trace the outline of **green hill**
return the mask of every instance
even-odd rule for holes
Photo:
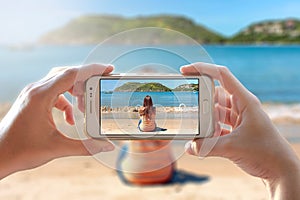
[[[184,91],[198,91],[199,89],[197,84],[184,84],[180,85],[173,89],[167,87],[162,84],[158,83],[147,83],[131,82],[127,82],[129,83],[124,83],[124,84],[116,88],[115,88],[114,92],[166,92],[177,91],[175,92]]]
[[[198,24],[187,18],[179,16],[175,16],[163,15],[143,17],[127,18],[116,16],[91,15],[87,16],[82,16],[71,21],[63,27],[46,34],[40,38],[39,42],[43,44],[97,44],[114,34],[127,30],[135,28],[148,27],[155,27],[166,28],[181,32],[201,43],[221,43],[225,41],[224,37]],[[148,35],[145,33],[146,35],[134,37],[134,41],[126,41],[129,43],[138,43],[140,39],[144,41],[147,37],[149,41],[153,42],[157,39],[157,35]],[[167,35],[159,36],[165,43],[180,44],[184,41],[175,40],[171,35],[165,34]]]
[[[142,83],[133,82],[129,82],[124,84],[123,85],[116,88],[115,89],[114,91],[117,92],[130,92],[134,91],[142,85],[144,84]]]
[[[171,89],[159,83],[142,83],[132,82],[128,82],[119,87],[115,88],[115,92],[150,92],[148,91],[157,92],[168,92],[172,91]]]
[[[172,90],[174,91],[199,91],[199,87],[198,84],[182,84],[184,85],[177,86],[177,87]]]
[[[64,26],[48,33],[44,35],[40,38],[39,43],[55,45],[72,45],[93,44],[97,44],[111,36],[120,32],[136,28],[149,27],[153,27],[166,28],[178,31],[189,36],[201,44],[212,43],[218,43],[241,44],[245,43],[249,44],[262,43],[300,43],[300,20],[296,19],[275,20],[271,20],[254,23],[248,26],[241,31],[231,37],[225,37],[201,25],[197,24],[190,19],[182,16],[163,15],[145,16],[130,18],[126,18],[118,16],[100,15],[89,15],[74,19]],[[149,33],[145,32],[145,33],[132,36],[132,41],[114,41],[117,43],[140,44],[141,42],[149,44],[184,44],[185,41],[175,38],[170,32],[163,34],[157,33]]]
[[[145,92],[149,91],[156,92],[168,92],[172,91],[171,89],[159,83],[147,83],[142,85],[135,90],[138,92]]]
[[[300,21],[296,19],[287,19],[285,20],[271,20],[255,23],[247,27],[240,32],[235,35],[231,38],[228,39],[228,42],[233,43],[300,43]]]

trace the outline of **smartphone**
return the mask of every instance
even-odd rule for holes
[[[213,97],[214,91],[214,81],[208,76],[185,76],[177,74],[163,75],[128,75],[116,74],[107,76],[93,76],[86,81],[85,88],[85,128],[88,135],[93,138],[106,138],[114,140],[164,139],[168,140],[177,139],[190,139],[210,137],[214,131]]]

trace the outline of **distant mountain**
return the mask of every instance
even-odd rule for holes
[[[275,20],[271,20],[254,23],[248,26],[238,33],[231,37],[225,37],[201,25],[197,24],[189,18],[179,16],[165,15],[145,16],[130,18],[126,18],[118,16],[100,15],[89,15],[74,19],[64,26],[43,35],[38,42],[43,44],[70,45],[97,44],[111,36],[120,32],[136,28],[147,27],[153,27],[166,28],[178,31],[189,36],[201,44],[211,43],[220,44],[226,43],[233,44],[241,44],[245,43],[249,44],[262,43],[300,43],[300,21],[297,19]],[[174,39],[171,33],[160,35],[145,32],[143,35],[137,35],[132,37],[132,41],[115,41],[118,42],[133,44],[137,44],[141,42],[145,42],[153,44],[184,44],[184,42],[177,38]]]
[[[198,84],[182,84],[184,85],[177,86],[177,87],[172,90],[174,91],[199,91],[199,87]]]
[[[130,92],[134,91],[138,88],[144,84],[142,83],[133,82],[130,82],[126,83],[114,89],[115,92]]]
[[[172,91],[171,89],[159,83],[142,83],[132,82],[128,82],[119,87],[115,88],[114,92],[150,92],[148,91],[155,92],[168,92]]]
[[[300,21],[296,19],[287,19],[285,20],[271,20],[255,23],[247,27],[240,32],[235,35],[231,38],[228,39],[228,42],[233,43],[300,43]]]
[[[173,89],[167,87],[162,84],[158,83],[146,83],[132,82],[128,82],[116,88],[115,88],[114,92],[150,92],[148,91],[155,92],[166,92],[177,91],[175,92],[182,91],[197,91],[199,90],[197,84],[184,84],[180,85]]]
[[[134,28],[147,27],[155,27],[166,28],[181,32],[201,43],[221,43],[225,41],[225,38],[219,34],[214,32],[203,26],[195,23],[195,22],[187,18],[180,16],[175,16],[163,15],[143,17],[125,18],[117,16],[95,15],[89,15],[77,18],[71,21],[63,27],[45,34],[40,38],[39,42],[43,44],[96,44],[117,33]],[[147,39],[151,42],[155,43],[157,39],[157,35],[149,35],[145,34],[146,35],[134,37],[134,41],[125,41],[129,43],[138,43],[140,39],[143,41]],[[159,37],[166,43],[175,44],[180,44],[184,42],[175,38],[167,34]]]

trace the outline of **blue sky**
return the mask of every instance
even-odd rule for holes
[[[208,0],[114,0],[45,0],[41,1],[37,0],[26,0],[28,1],[12,0],[8,1],[0,0],[0,24],[1,28],[0,35],[0,44],[23,43],[29,43],[35,41],[43,34],[58,27],[62,26],[72,19],[85,14],[115,14],[130,17],[141,15],[170,14],[181,15],[191,18],[196,22],[205,26],[224,35],[229,36],[235,33],[252,22],[269,19],[279,19],[293,17],[300,18],[300,0]]]

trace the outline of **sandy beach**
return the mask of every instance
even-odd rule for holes
[[[220,199],[231,200],[252,200],[256,199],[261,200],[268,198],[264,185],[260,179],[249,176],[240,170],[233,164],[229,161],[219,158],[208,158],[201,160],[195,157],[185,155],[178,160],[178,169],[186,171],[202,176],[207,180],[197,183],[189,182],[181,184],[177,183],[176,184],[147,187],[129,186],[123,184],[118,178],[115,171],[104,166],[91,157],[75,157],[58,159],[36,169],[26,171],[17,173],[6,178],[0,182],[0,198],[10,200],[27,200],[70,199],[74,200],[91,199],[108,199],[115,200],[140,198],[141,196],[145,199],[182,199],[191,200],[195,199],[214,200]],[[300,145],[294,144],[294,148],[300,157]]]
[[[143,187],[126,185],[121,182],[114,170],[100,163],[92,157],[73,157],[57,159],[45,165],[35,169],[19,172],[7,177],[0,182],[0,199],[13,200],[31,200],[70,199],[74,200],[91,199],[107,199],[114,200],[143,198],[144,199],[172,199],[177,200],[181,199],[226,200],[252,200],[254,199],[263,200],[268,198],[263,182],[259,179],[246,174],[229,161],[222,158],[208,158],[202,159],[184,154],[177,161],[177,169],[198,177],[202,177],[202,181],[195,181],[177,182],[173,184]],[[286,120],[273,120],[286,138],[288,138],[296,152],[300,157],[300,145],[297,133],[300,128],[300,124],[297,119],[290,120],[285,116]],[[269,113],[274,110],[279,109],[274,105],[264,105],[264,109]],[[66,131],[72,135],[73,128],[61,124],[60,126],[64,126]],[[4,114],[8,106],[3,105],[0,110]],[[56,122],[61,122],[61,118],[57,117]],[[298,107],[292,107],[296,111]]]

